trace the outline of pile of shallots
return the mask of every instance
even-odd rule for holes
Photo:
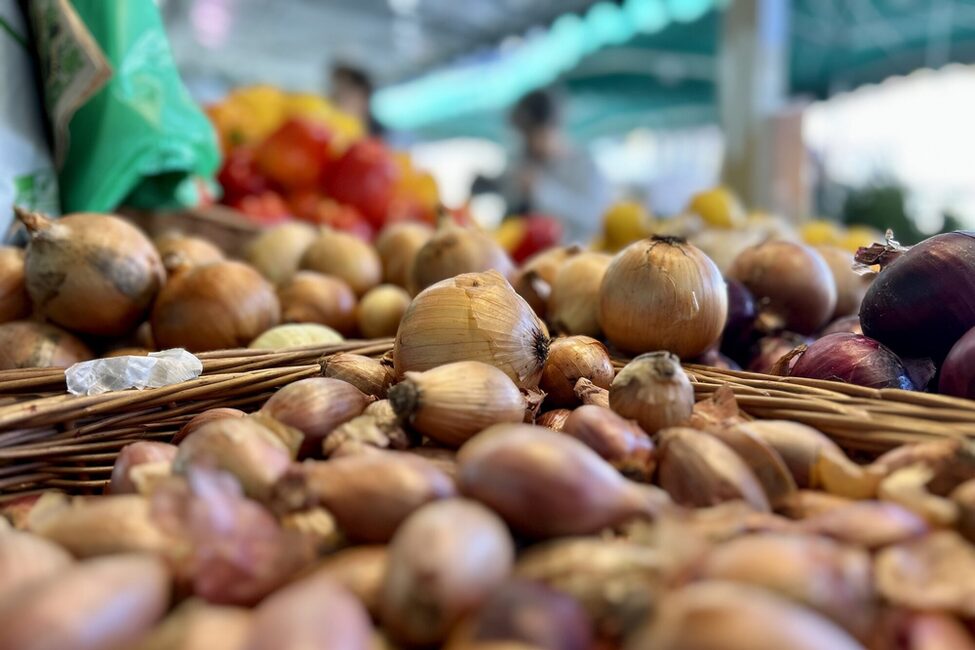
[[[549,339],[546,326],[498,272],[461,274],[430,285],[407,308],[391,354],[379,359],[343,353],[322,360],[322,375],[283,386],[253,414],[227,408],[208,410],[188,421],[171,443],[140,441],[124,447],[116,460],[108,495],[72,498],[51,493],[6,504],[0,524],[0,650],[129,648],[235,650],[447,648],[451,650],[922,650],[975,648],[969,627],[975,611],[975,447],[961,438],[904,446],[868,462],[852,458],[816,429],[788,421],[751,421],[742,415],[729,388],[699,400],[676,355],[661,351],[639,355],[616,374],[605,345],[587,335]]]

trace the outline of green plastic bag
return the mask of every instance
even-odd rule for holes
[[[44,81],[45,99],[54,137],[63,212],[112,211],[122,204],[149,209],[177,208],[198,203],[221,162],[213,126],[186,91],[175,66],[157,6],[152,0],[126,0],[122,2],[98,0],[33,0],[30,5]]]

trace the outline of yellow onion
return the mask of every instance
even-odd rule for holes
[[[279,323],[280,307],[273,288],[254,268],[239,262],[225,261],[203,266],[178,268],[159,294],[152,312],[151,324],[154,337],[159,348],[183,347],[193,352],[241,347],[245,346],[261,333]]]
[[[416,253],[411,274],[411,288],[414,295],[430,286],[460,274],[483,272],[494,270],[505,277],[510,277],[515,269],[507,254],[494,239],[482,231],[458,225],[451,220],[444,220],[439,228],[420,250]]]
[[[176,445],[159,442],[142,440],[124,446],[115,461],[108,490],[112,494],[121,494],[142,492],[138,487],[143,478],[139,475],[149,470],[149,466],[156,466],[158,472],[161,464],[163,475],[167,475],[172,462],[176,455],[177,449]]]
[[[728,277],[742,282],[752,294],[759,306],[760,317],[767,330],[783,329],[803,334],[812,334],[826,324],[835,311],[837,299],[836,285],[830,267],[816,250],[803,244],[784,241],[768,241],[744,250],[735,260],[728,273]]]
[[[836,305],[830,320],[831,321],[841,317],[858,314],[861,303],[870,284],[870,276],[862,276],[853,271],[854,258],[852,253],[838,247],[824,245],[815,248],[827,263],[835,283],[837,296]]]
[[[385,359],[376,359],[361,355],[349,353],[338,353],[323,358],[321,362],[322,373],[324,377],[332,378],[344,381],[354,386],[365,394],[381,399],[385,398],[388,389],[393,379],[393,370],[391,362]]]
[[[302,456],[318,452],[321,448],[321,442],[339,425],[362,413],[368,404],[376,399],[367,395],[351,384],[332,378],[316,377],[298,381],[283,387],[270,398],[261,409],[261,413],[302,432],[304,436],[300,452]]]
[[[715,344],[721,335],[727,317],[727,291],[725,283],[715,264],[697,248],[678,238],[656,236],[632,244],[616,255],[604,276],[600,290],[599,322],[609,341],[624,352],[637,353],[665,350],[684,358],[697,357]]]
[[[573,412],[572,410],[561,408],[548,411],[536,417],[535,424],[558,431],[563,431],[567,420]]]
[[[574,391],[579,402],[584,405],[594,405],[606,408],[610,408],[609,395],[609,391],[594,384],[588,378],[580,378],[577,382]]]
[[[614,369],[607,350],[601,342],[587,336],[558,337],[552,340],[539,384],[540,389],[546,393],[546,404],[563,405],[572,405],[578,402],[574,387],[580,378],[586,378],[600,388],[608,389],[614,378]]]
[[[31,310],[30,298],[25,285],[25,255],[23,249],[7,246],[0,246],[0,323],[16,320],[28,316]]]
[[[225,260],[223,252],[211,242],[203,238],[185,235],[177,232],[170,232],[157,237],[153,242],[163,260],[170,256],[174,255],[187,264],[193,266],[210,264]]]
[[[429,287],[415,297],[403,318],[394,343],[394,363],[397,377],[408,371],[423,371],[448,363],[467,360],[483,362],[501,369],[521,388],[534,388],[537,384],[548,353],[549,338],[547,328],[522,298],[518,296],[499,272],[462,274]]]
[[[281,350],[291,348],[338,343],[344,340],[341,334],[327,326],[314,323],[288,323],[265,330],[246,347],[253,349]]]
[[[185,438],[194,433],[202,426],[211,421],[226,418],[238,418],[243,417],[247,414],[238,409],[222,407],[208,410],[198,414],[189,420],[172,439],[172,444],[177,445],[181,443]]]
[[[645,431],[651,435],[664,428],[675,426],[685,423],[692,415],[694,403],[694,390],[678,359],[668,352],[656,352],[642,355],[634,359],[619,372],[609,389],[609,405],[613,411],[625,418],[635,420]]]
[[[435,231],[428,224],[417,222],[394,222],[385,226],[379,233],[374,243],[375,248],[382,262],[383,274],[383,281],[407,289],[409,288],[414,259],[417,253],[432,236]]]
[[[338,277],[349,285],[359,297],[382,281],[382,266],[378,255],[372,246],[351,234],[324,227],[319,235],[306,250],[301,259],[300,268]]]
[[[25,532],[13,530],[0,532],[0,575],[4,576],[0,584],[0,606],[12,595],[24,588],[54,576],[59,575],[73,563],[72,558],[62,547],[40,536]]]
[[[604,253],[586,252],[572,257],[561,265],[551,285],[551,293],[548,304],[548,317],[554,328],[561,333],[599,337],[602,333],[599,320],[600,286],[612,260],[610,256]]]
[[[196,598],[185,601],[172,613],[135,646],[131,646],[131,650],[239,650],[245,646],[251,624],[251,616],[248,610],[241,607],[213,605]]]
[[[302,257],[306,250],[318,236],[316,230],[307,224],[296,222],[290,222],[265,231],[255,238],[246,251],[245,259],[256,268],[273,284],[280,284],[288,280],[297,271]]]
[[[110,358],[126,356],[146,356],[154,350],[141,347],[122,347],[103,353],[100,358]]]
[[[163,616],[170,603],[170,577],[163,562],[157,558],[146,555],[125,554],[81,562],[31,589],[0,612],[0,650],[52,650],[57,649],[88,650],[131,647]]]
[[[359,331],[364,338],[381,338],[395,336],[401,320],[411,301],[410,295],[403,289],[395,285],[387,284],[378,286],[368,291],[362,298],[357,308],[356,312]]]
[[[350,286],[340,278],[309,271],[300,271],[278,288],[278,295],[281,305],[282,321],[286,323],[316,323],[328,326],[346,336],[353,334],[356,325],[355,320],[356,297]]]
[[[440,366],[423,372],[407,372],[404,379],[389,390],[389,400],[397,415],[417,431],[444,445],[457,447],[488,426],[504,422],[516,423],[524,421],[527,404],[525,397],[511,379],[499,369],[477,361],[461,361]]]
[[[388,567],[382,587],[380,602],[381,619],[386,630],[396,639],[412,645],[434,645],[443,641],[451,629],[464,615],[477,609],[511,572],[514,558],[514,544],[504,523],[491,510],[471,501],[455,499],[429,504],[417,511],[399,528],[389,547]]]
[[[134,329],[142,320],[165,279],[165,273],[160,256],[146,236],[132,224],[112,215],[88,213],[72,214],[53,221],[39,214],[17,210],[17,215],[29,231],[31,239],[27,252],[25,271],[26,286],[34,305],[50,320],[73,331],[102,336],[122,335]]]
[[[93,355],[86,345],[69,333],[57,327],[43,323],[28,321],[15,321],[0,324],[0,370],[36,367],[67,367],[75,363],[91,359]]]
[[[540,318],[546,319],[551,289],[558,271],[565,262],[572,257],[582,252],[582,248],[577,245],[550,248],[531,256],[517,271],[512,280],[512,284],[518,294],[526,300]]]

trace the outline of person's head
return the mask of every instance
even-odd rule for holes
[[[330,93],[332,99],[339,108],[364,120],[369,120],[369,105],[373,90],[373,85],[368,73],[358,68],[343,64],[338,64],[332,68]]]
[[[543,160],[550,158],[556,153],[560,141],[561,108],[558,100],[552,91],[538,90],[524,95],[517,103],[511,113],[511,123],[521,134],[527,155],[534,159]]]

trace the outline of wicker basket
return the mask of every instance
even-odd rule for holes
[[[255,410],[275,389],[299,379],[315,376],[320,372],[319,358],[342,351],[377,356],[391,349],[391,339],[372,341],[352,341],[330,346],[316,346],[285,351],[232,350],[200,354],[205,370],[199,379],[168,387],[142,391],[124,391],[86,397],[66,395],[63,370],[37,369],[0,372],[0,500],[53,488],[74,492],[97,491],[107,483],[116,454],[125,445],[137,439],[168,440],[186,421],[204,410],[221,406]],[[875,454],[900,445],[939,437],[975,436],[975,402],[942,396],[888,389],[878,390],[834,382],[774,376],[687,365],[698,399],[704,399],[723,385],[732,388],[741,408],[756,418],[787,419],[809,424],[829,435],[846,449]]]

